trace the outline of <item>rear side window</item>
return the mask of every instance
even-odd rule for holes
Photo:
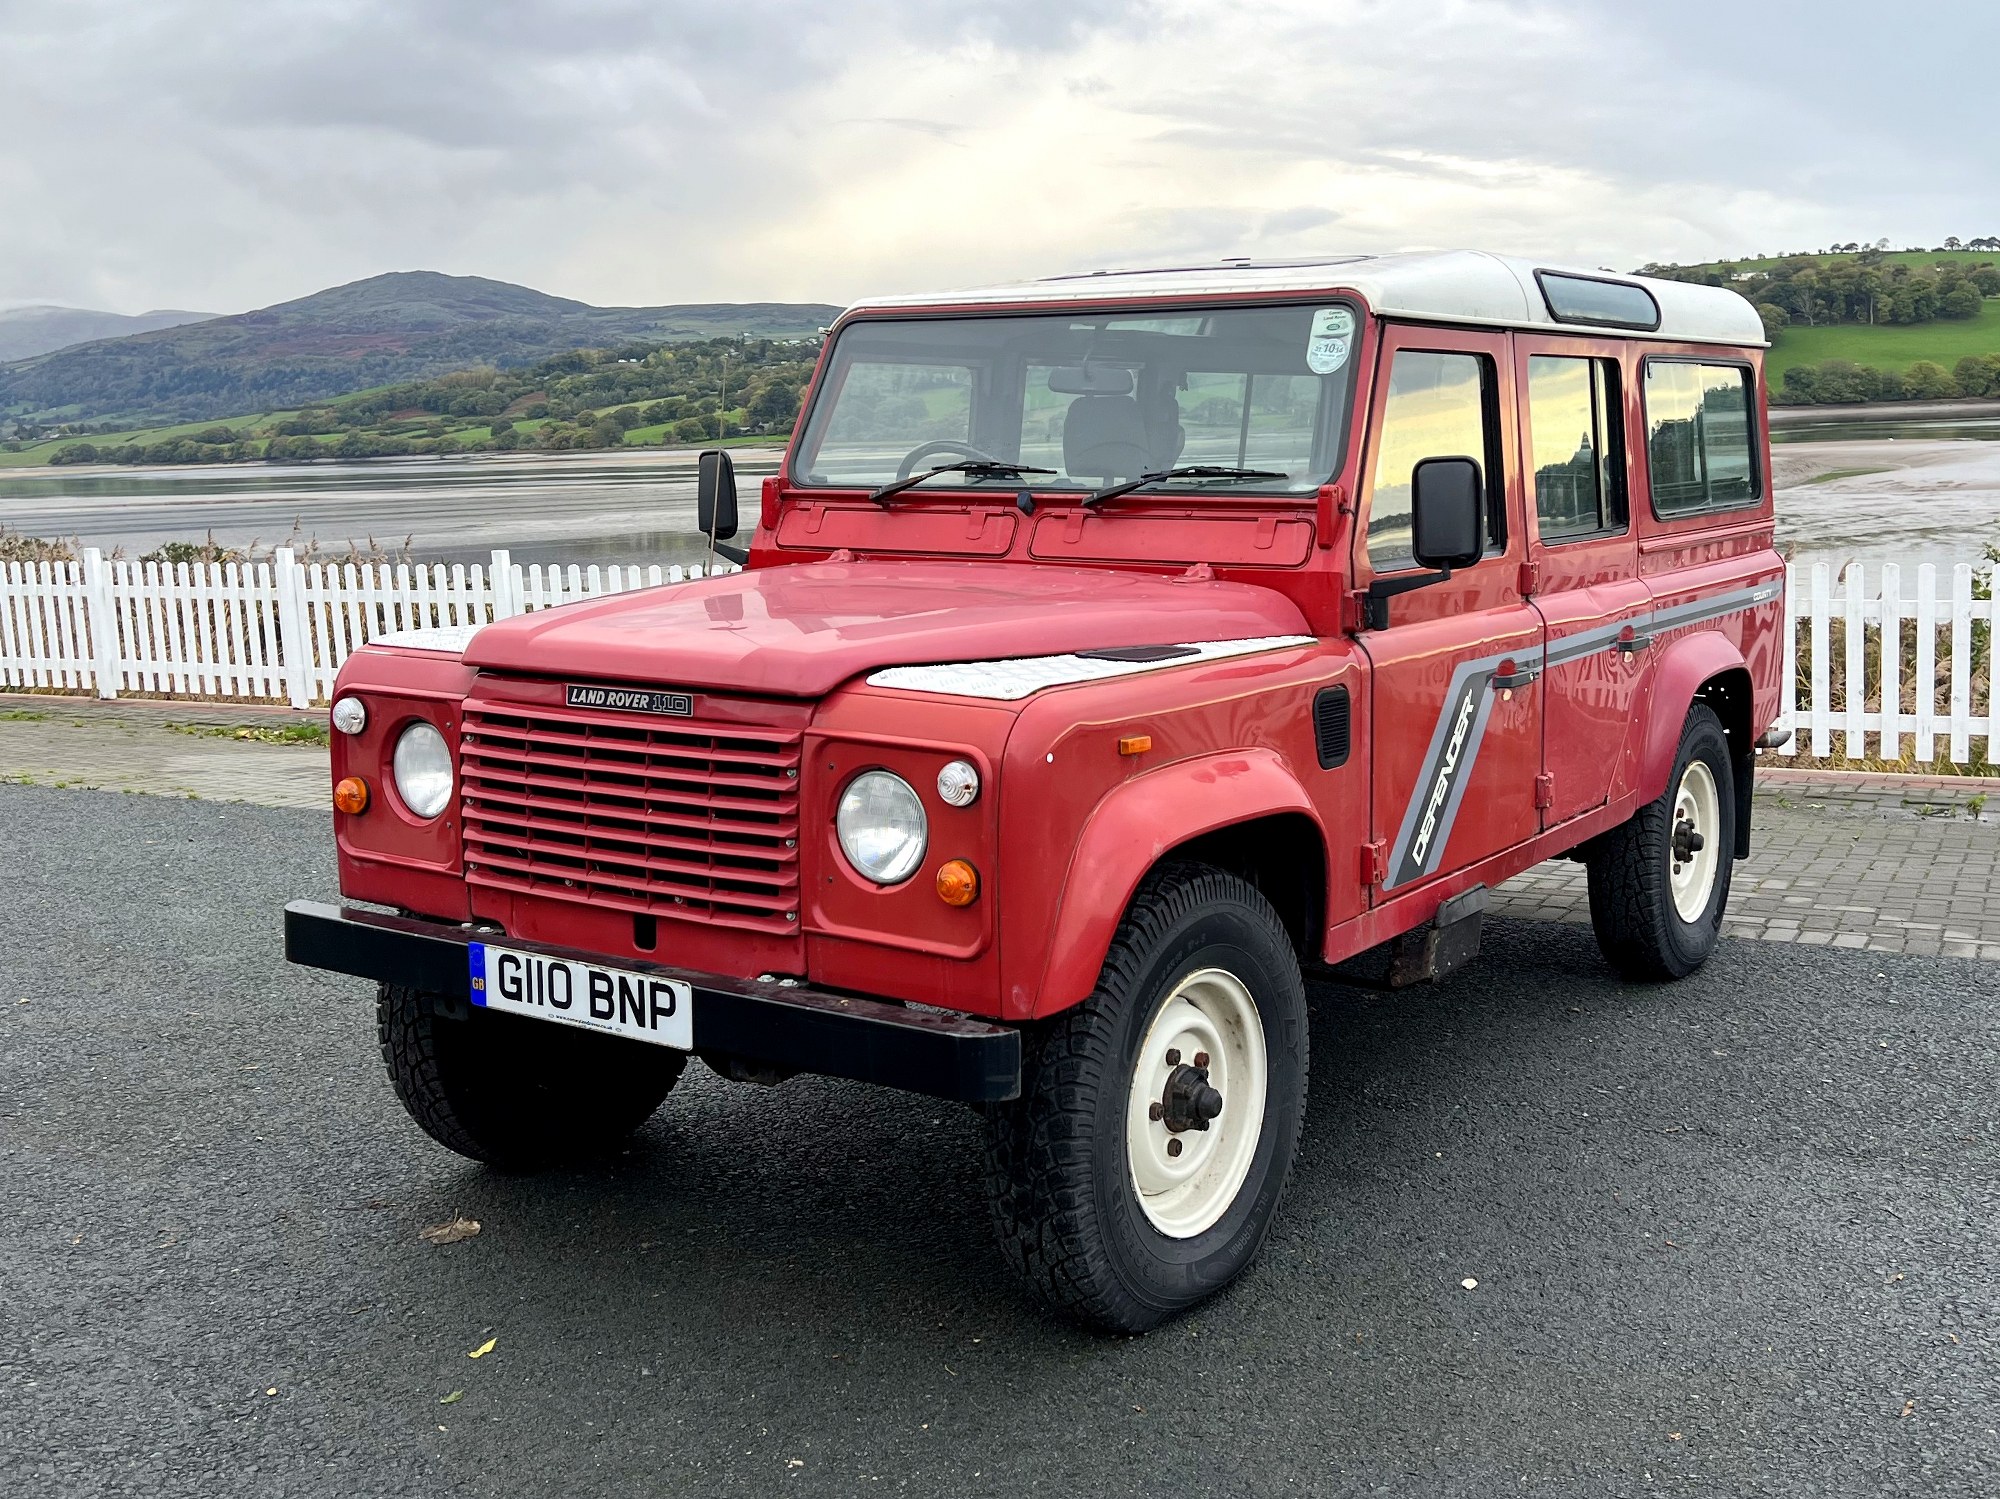
[[[1604,359],[1535,355],[1528,359],[1530,465],[1540,538],[1548,543],[1623,530],[1626,520],[1616,364]]]
[[[1494,496],[1490,413],[1493,409],[1494,378],[1490,361],[1479,355],[1403,349],[1395,354],[1378,442],[1367,537],[1369,559],[1376,573],[1414,568],[1411,510],[1412,474],[1419,461],[1435,457],[1470,457],[1479,463],[1487,482],[1489,546],[1504,547],[1503,507]]]
[[[1751,506],[1760,500],[1762,491],[1755,458],[1750,371],[1743,366],[1654,359],[1646,363],[1645,386],[1649,470],[1654,509],[1661,518]]]

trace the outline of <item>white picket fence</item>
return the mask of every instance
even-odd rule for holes
[[[1863,564],[1849,564],[1837,579],[1824,563],[1791,570],[1788,590],[1793,627],[1785,638],[1783,715],[1779,723],[1796,731],[1784,753],[1853,760],[1874,756],[1895,763],[1911,752],[1919,765],[1944,757],[1959,767],[1969,763],[1976,740],[1988,765],[2000,762],[2000,695],[1994,691],[1993,647],[2000,622],[2000,568],[1956,564],[1945,577],[1932,563],[1917,566],[1913,578],[1898,564],[1882,564],[1872,580]],[[1800,650],[1806,651],[1806,688],[1801,695],[1798,664]]]
[[[342,662],[367,639],[394,630],[480,623],[598,595],[702,577],[702,567],[522,566],[497,550],[490,565],[302,565],[287,548],[266,561],[248,564],[157,564],[105,559],[93,549],[78,563],[0,564],[0,687],[285,701],[300,709],[325,700]],[[1788,592],[1792,628],[1784,638],[1782,727],[1795,732],[1783,755],[1898,761],[1911,749],[1917,763],[1969,763],[1976,742],[1989,764],[2000,758],[2000,695],[1993,691],[1992,647],[2000,620],[2000,569],[1848,566],[1837,578],[1826,563],[1792,569]]]
[[[283,700],[300,709],[327,699],[342,662],[366,641],[389,631],[482,623],[586,598],[700,578],[703,567],[516,565],[505,551],[495,551],[490,565],[301,564],[290,549],[279,549],[269,561],[237,564],[169,564],[106,559],[93,548],[78,562],[0,564],[0,688],[58,689],[116,697],[122,692],[223,699]]]

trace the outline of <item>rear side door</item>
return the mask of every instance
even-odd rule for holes
[[[1516,335],[1514,339],[1525,507],[1530,524],[1529,579],[1534,604],[1547,626],[1547,658],[1543,682],[1544,820],[1549,827],[1602,806],[1627,779],[1626,757],[1637,749],[1631,721],[1647,658],[1644,636],[1652,595],[1639,576],[1636,540],[1629,516],[1629,456],[1635,417],[1617,342]]]
[[[1508,336],[1499,332],[1386,326],[1376,371],[1354,562],[1357,587],[1419,571],[1409,549],[1412,469],[1426,457],[1469,457],[1479,462],[1488,487],[1487,556],[1449,579],[1387,600],[1387,626],[1363,630],[1358,637],[1372,664],[1373,725],[1372,822],[1378,898],[1400,895],[1531,838],[1540,829],[1535,787],[1542,760],[1541,700],[1535,684],[1542,660],[1543,621],[1518,588],[1527,548],[1513,463],[1512,374]]]

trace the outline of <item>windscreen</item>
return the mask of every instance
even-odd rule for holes
[[[1346,302],[1299,305],[965,317],[856,320],[839,332],[793,459],[794,479],[810,486],[876,487],[946,464],[971,460],[1032,466],[1048,474],[940,474],[930,485],[1089,490],[1187,466],[1259,470],[1259,478],[1187,477],[1147,492],[1310,493],[1336,470],[1359,331],[1358,312]]]

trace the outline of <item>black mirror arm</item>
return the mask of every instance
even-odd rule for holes
[[[740,566],[747,564],[749,557],[749,550],[717,541],[712,543],[713,551],[727,560]]]
[[[1389,628],[1388,602],[1391,598],[1447,581],[1454,575],[1452,569],[1445,568],[1434,572],[1423,572],[1373,580],[1363,595],[1363,628],[1372,630]]]

